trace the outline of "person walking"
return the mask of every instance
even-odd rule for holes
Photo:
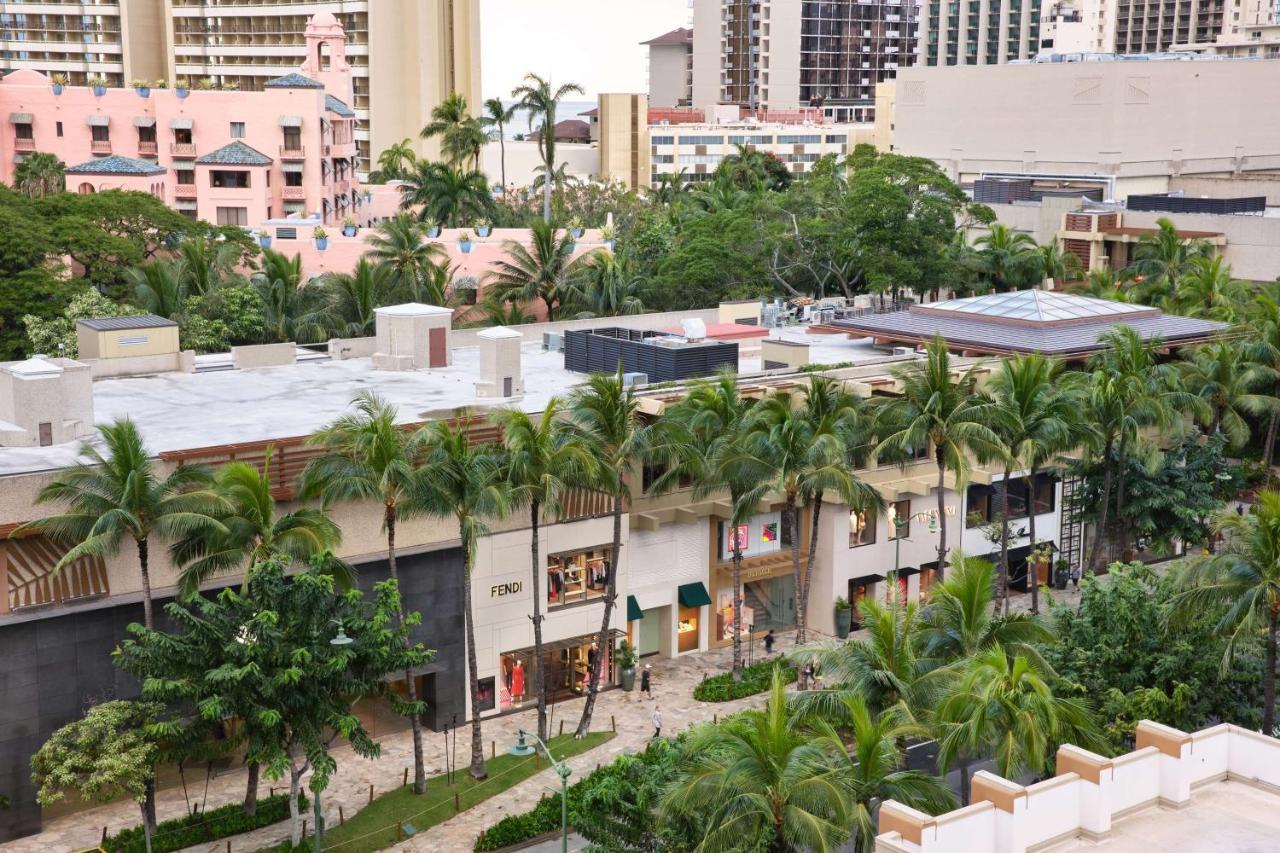
[[[652,722],[655,729],[651,739],[657,739],[661,736],[662,722],[661,706],[656,704],[652,716]]]
[[[776,638],[775,636],[774,629],[770,628],[763,641],[767,657],[772,655]]]
[[[651,678],[651,664],[646,664],[644,669],[641,674],[640,693],[642,697],[653,701]]]
[[[1074,589],[1078,590],[1081,577],[1081,569],[1078,565],[1072,568],[1071,577]]]

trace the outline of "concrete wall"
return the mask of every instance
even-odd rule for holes
[[[170,372],[193,373],[195,368],[195,352],[191,350],[176,352],[169,352],[150,356],[89,359],[82,359],[89,365],[94,379],[122,376],[139,376]]]
[[[693,317],[699,318],[708,323],[716,322],[717,309],[704,309],[696,311],[679,311],[620,316],[616,317],[560,321],[508,326],[507,328],[520,332],[526,342],[542,342],[544,332],[559,332],[607,325],[633,329],[654,330],[679,328],[682,320]],[[481,329],[455,329],[452,333],[452,346],[458,347],[479,345],[477,336]]]
[[[1233,197],[1266,196],[1268,206],[1280,206],[1280,175],[1260,175],[1254,176],[1219,177],[1207,176],[1181,176],[1169,178],[1169,191],[1181,192],[1190,197],[1228,198]]]
[[[495,141],[486,143],[481,152],[481,169],[493,185],[501,183],[502,154],[505,148],[505,165],[506,185],[509,191],[515,191],[531,186],[537,175],[536,169],[543,164],[535,140],[519,141],[508,139],[501,145]],[[599,152],[595,145],[583,143],[556,143],[556,162],[566,164],[566,173],[583,180],[592,179],[600,173],[599,162]]]
[[[344,360],[354,358],[363,358],[370,357],[375,353],[377,346],[377,340],[375,336],[368,337],[337,339],[330,339],[328,343],[328,355],[335,360]]]
[[[690,49],[684,45],[649,45],[649,58],[648,98],[651,105],[657,107],[675,107],[690,96],[687,65]]]
[[[297,344],[293,342],[286,343],[240,346],[232,346],[231,351],[232,362],[235,368],[239,370],[279,366],[296,363]]]
[[[598,123],[592,123],[599,133],[599,173],[601,177],[620,181],[629,188],[638,190],[649,185],[651,172],[651,159],[647,124],[649,104],[646,95],[603,93],[599,96]]]

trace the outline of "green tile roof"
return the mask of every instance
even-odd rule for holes
[[[266,166],[274,162],[270,157],[256,150],[240,141],[235,141],[196,159],[196,165]]]

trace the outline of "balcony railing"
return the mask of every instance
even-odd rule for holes
[[[172,156],[192,157],[196,156],[196,145],[193,143],[173,142],[170,147]]]
[[[280,146],[280,156],[282,160],[301,160],[305,159],[305,147],[300,144],[295,146],[286,144]]]
[[[140,141],[138,143],[138,151],[140,155],[147,155],[154,156],[158,154],[158,143],[155,141]]]
[[[174,186],[174,194],[176,199],[197,199],[197,187],[193,184],[179,184]]]
[[[304,187],[296,186],[286,186],[282,188],[282,199],[288,201],[305,201],[306,197],[306,191]]]
[[[112,146],[110,140],[93,140],[91,143],[91,153],[96,155],[101,154],[108,155],[112,153]]]
[[[35,140],[31,138],[16,137],[14,146],[15,151],[24,153],[29,152],[34,152],[36,149]]]

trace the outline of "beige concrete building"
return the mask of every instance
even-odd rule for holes
[[[952,0],[946,3],[930,2],[921,5],[919,28],[919,64],[930,66],[993,65],[1033,57],[1038,51],[1040,32],[1040,4],[1035,0],[1016,0],[1006,3],[990,3],[985,0]]]
[[[347,57],[353,68],[361,172],[384,148],[407,137],[424,146],[417,138],[433,107],[452,91],[460,92],[475,109],[480,100],[479,46],[479,0],[249,0],[222,4],[198,0],[123,0],[100,4],[46,4],[0,2],[0,69],[29,68],[48,73],[66,73],[77,85],[92,75],[104,75],[112,86],[124,86],[133,79],[199,80],[204,78],[250,90],[291,71],[306,59],[305,31],[308,19],[320,13],[334,14],[348,33]]]
[[[1266,58],[1271,59],[1280,57],[1280,24],[1273,22],[1259,23],[1236,27],[1232,26],[1230,32],[1221,33],[1211,42],[1201,41],[1171,45],[1170,50],[1177,52],[1192,52],[1207,55],[1225,56],[1236,58]]]
[[[693,30],[688,28],[678,28],[642,43],[648,47],[648,100],[654,107],[686,107],[692,104],[693,58]]]
[[[592,118],[593,127],[598,128],[599,175],[619,181],[633,190],[649,186],[652,179],[650,133],[648,122],[648,98],[642,94],[610,94],[602,93],[599,97],[598,115]]]

